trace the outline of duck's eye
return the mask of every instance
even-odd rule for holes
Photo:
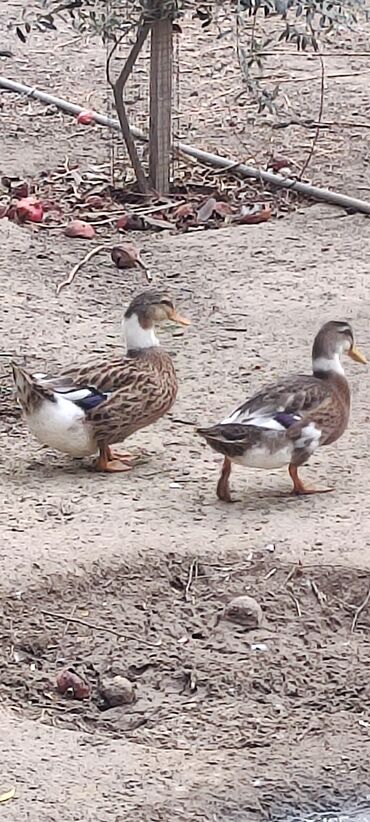
[[[337,327],[338,333],[342,334],[348,337],[352,337],[352,333],[350,327],[346,324],[342,324]]]

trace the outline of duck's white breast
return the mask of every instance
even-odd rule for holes
[[[56,395],[56,402],[44,401],[35,412],[26,417],[27,424],[31,432],[39,442],[52,448],[75,457],[81,457],[90,455],[96,452],[97,448],[94,442],[89,424],[86,423],[84,411],[73,403],[60,395]]]
[[[289,442],[284,444],[281,448],[271,452],[269,448],[260,444],[253,446],[249,449],[241,456],[232,458],[232,462],[249,468],[266,469],[275,469],[280,468],[289,464],[291,460],[293,452],[293,444]]]

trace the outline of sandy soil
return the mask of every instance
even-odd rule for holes
[[[137,238],[159,282],[168,282],[181,309],[194,323],[182,336],[162,336],[175,358],[181,388],[174,412],[154,428],[138,434],[132,444],[149,450],[150,460],[126,476],[98,476],[88,466],[40,448],[27,434],[8,392],[10,356],[22,357],[40,367],[119,349],[122,307],[144,283],[140,273],[116,272],[104,258],[92,262],[57,300],[54,289],[87,247],[48,231],[26,230],[3,220],[0,224],[2,406],[0,411],[1,473],[1,592],[0,715],[1,741],[0,793],[16,785],[16,798],[0,806],[0,817],[10,822],[44,822],[227,820],[283,819],[302,812],[360,804],[369,787],[369,611],[356,612],[369,589],[368,412],[367,370],[350,363],[347,370],[354,396],[351,426],[341,441],[314,458],[304,472],[308,479],[337,487],[334,495],[298,500],[289,497],[289,479],[283,471],[266,474],[235,470],[232,479],[238,502],[227,508],[214,498],[219,462],[179,419],[198,424],[215,421],[244,396],[278,374],[310,367],[310,346],[317,327],[328,318],[350,318],[360,346],[370,355],[368,288],[370,224],[367,219],[317,205],[304,205],[290,215],[263,225],[196,234]],[[72,121],[8,95],[1,95],[1,173],[32,176],[63,163],[66,155],[84,165],[108,160],[107,135],[99,131],[80,131]],[[47,87],[83,103],[101,71],[104,54],[91,44],[84,54],[86,72],[77,74],[78,48],[60,46],[69,38],[62,31],[48,54],[45,40],[36,37],[28,48],[12,44],[17,56],[4,62],[3,74]],[[322,138],[312,169],[315,179],[362,194],[368,180],[366,131],[334,130]],[[340,112],[367,109],[370,93],[355,73],[364,64],[350,57],[354,76],[330,85],[327,104]],[[251,631],[216,619],[227,600],[244,592],[259,599],[266,617],[262,628]],[[138,699],[131,707],[103,710],[97,687],[100,674],[111,668],[134,681]],[[91,682],[91,698],[82,704],[56,695],[55,675],[63,665],[73,665]],[[265,158],[276,135],[265,127],[247,134],[256,156],[261,133],[266,133]],[[214,149],[219,121],[211,130],[198,125],[202,144]],[[18,14],[22,4],[0,3],[3,20]],[[300,131],[292,140],[295,161],[304,162]],[[318,88],[309,83],[311,114],[318,109]],[[337,161],[351,150],[352,170]],[[223,142],[237,155],[236,142]],[[95,91],[94,105],[105,99]]]

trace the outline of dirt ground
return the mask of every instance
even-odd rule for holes
[[[200,425],[217,420],[264,381],[294,370],[309,369],[312,338],[322,321],[344,317],[352,321],[359,346],[370,356],[368,279],[370,222],[321,205],[302,204],[293,212],[261,225],[173,236],[166,233],[136,238],[159,283],[168,283],[180,308],[194,323],[181,336],[163,333],[163,342],[174,355],[181,388],[174,412],[155,427],[136,435],[132,444],[149,451],[149,461],[125,476],[98,476],[87,462],[75,462],[37,446],[21,422],[9,391],[9,360],[13,355],[41,368],[120,349],[122,306],[145,284],[141,273],[116,272],[105,257],[94,259],[57,299],[56,285],[87,250],[87,242],[70,240],[53,231],[22,228],[2,219],[0,225],[1,353],[1,461],[0,794],[15,786],[15,798],[0,804],[0,818],[10,822],[157,822],[311,819],[312,812],[368,808],[370,752],[369,609],[366,600],[370,578],[368,421],[368,372],[361,366],[346,366],[354,397],[350,428],[341,441],[313,458],[303,474],[319,484],[335,484],[335,495],[291,499],[288,474],[233,470],[232,483],[238,502],[226,508],[214,496],[220,462],[181,420]],[[0,174],[33,176],[62,164],[66,156],[84,166],[109,161],[108,137],[102,130],[80,130],[72,120],[11,95],[1,94]],[[22,3],[0,2],[3,43],[14,50],[14,58],[1,59],[3,75],[41,86],[84,105],[93,90],[93,105],[104,110],[104,95],[97,92],[105,54],[92,43],[85,49],[82,72],[79,48],[66,30],[53,35],[53,49],[38,35],[26,47],[9,40],[5,22],[20,15]],[[321,136],[311,168],[312,179],[366,198],[369,188],[367,130],[335,127]],[[351,76],[327,80],[327,117],[366,116],[370,102],[363,57],[329,58],[331,72]],[[272,145],[302,164],[310,138],[298,128],[277,133],[264,124],[252,129],[247,121],[243,127],[252,155],[266,160]],[[208,110],[204,119],[194,111],[186,140],[245,158],[234,132],[225,134],[225,122]],[[228,600],[245,593],[259,600],[265,618],[254,631],[219,618]],[[98,692],[99,676],[105,672],[130,677],[138,697],[132,705],[107,709]],[[90,682],[91,697],[82,703],[56,694],[55,676],[63,666],[72,666]],[[320,84],[308,81],[306,98],[311,117],[318,111]],[[194,105],[186,74],[184,107]]]

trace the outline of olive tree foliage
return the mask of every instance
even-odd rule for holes
[[[257,105],[259,111],[266,109],[272,112],[276,111],[279,87],[268,88],[264,82],[264,74],[268,58],[271,54],[278,53],[279,44],[290,44],[293,50],[319,52],[322,42],[330,36],[331,42],[345,30],[356,30],[361,22],[368,19],[368,0],[34,0],[28,4],[24,13],[24,22],[16,27],[18,36],[24,42],[33,25],[43,32],[57,28],[59,18],[69,22],[80,34],[99,35],[105,44],[112,44],[112,51],[128,35],[153,20],[166,17],[172,19],[175,30],[181,31],[181,20],[186,13],[198,20],[201,27],[210,30],[218,39],[236,30],[237,54],[241,71],[241,91],[247,92]]]

